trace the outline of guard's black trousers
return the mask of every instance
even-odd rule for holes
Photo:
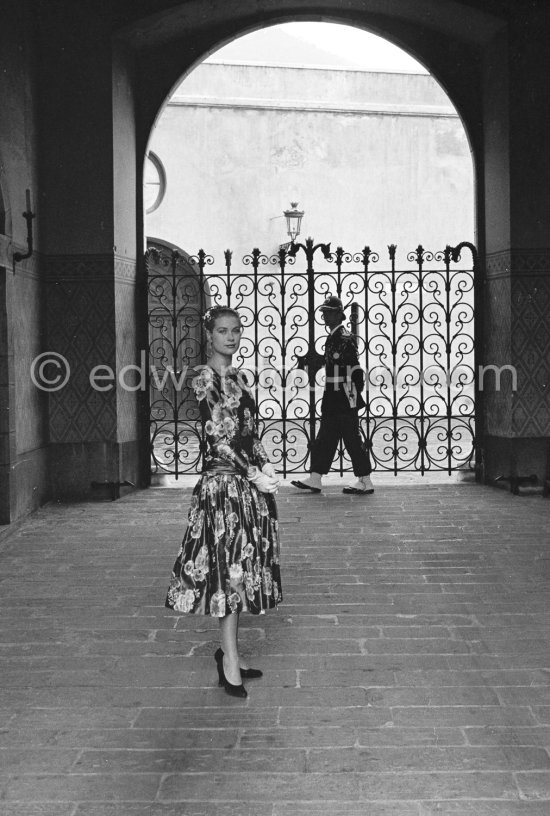
[[[322,474],[327,474],[330,470],[340,439],[342,440],[351,460],[355,476],[359,477],[369,475],[372,470],[369,454],[364,447],[359,428],[358,412],[353,409],[349,409],[336,412],[323,412],[319,430],[311,449],[311,472]]]

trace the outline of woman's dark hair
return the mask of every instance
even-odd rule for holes
[[[214,327],[216,320],[220,317],[227,315],[235,317],[242,323],[239,313],[234,309],[228,306],[213,306],[207,310],[203,317],[204,326],[207,331],[212,331]]]

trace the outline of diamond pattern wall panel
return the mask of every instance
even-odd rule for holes
[[[548,271],[514,276],[512,287],[512,351],[518,379],[518,391],[514,401],[513,416],[513,428],[515,436],[528,437],[550,436],[550,259],[547,255]]]
[[[97,365],[108,365],[114,372],[116,365],[115,311],[112,255],[96,256],[67,256],[50,258],[48,264],[47,306],[48,350],[63,355],[70,367],[70,377],[65,387],[49,394],[50,412],[50,438],[52,442],[75,443],[79,442],[116,441],[116,388],[101,392],[93,388],[90,381],[90,371]]]
[[[517,379],[517,392],[511,393],[509,386],[510,380],[508,376],[502,378],[502,387],[500,393],[486,392],[486,427],[488,433],[521,438],[550,436],[550,248],[537,249],[515,249],[490,255],[487,259],[487,324],[486,363],[498,365],[510,364],[514,366]]]

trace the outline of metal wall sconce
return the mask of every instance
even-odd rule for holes
[[[27,252],[24,254],[16,251],[13,256],[14,268],[16,263],[18,263],[31,257],[33,253],[33,234],[32,221],[35,217],[35,213],[32,212],[30,190],[26,189],[26,211],[22,213],[23,216],[27,222]]]

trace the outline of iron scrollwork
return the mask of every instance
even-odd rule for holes
[[[362,431],[377,471],[451,471],[474,467],[476,420],[479,416],[475,385],[476,248],[466,242],[433,254],[420,245],[406,256],[410,266],[397,268],[396,244],[388,247],[389,267],[379,270],[380,255],[367,246],[355,254],[308,238],[304,244],[291,244],[270,257],[256,249],[243,258],[242,268],[235,268],[230,250],[225,252],[223,268],[216,270],[213,259],[201,250],[196,256],[184,256],[172,250],[153,248],[147,254],[149,305],[150,363],[161,374],[151,378],[150,393],[151,452],[153,471],[177,475],[200,471],[203,438],[198,411],[190,383],[195,367],[205,362],[208,352],[200,318],[208,306],[223,303],[239,310],[246,330],[235,363],[243,369],[255,393],[258,424],[263,443],[281,474],[307,471],[310,444],[318,426],[324,377],[322,359],[326,330],[317,308],[330,293],[341,297],[358,345],[361,366],[366,370],[366,406],[361,416]],[[473,268],[454,268],[464,247],[473,252]],[[345,453],[341,450],[333,468],[341,472],[352,469]],[[319,248],[326,264],[322,270],[314,269],[314,257]],[[296,268],[301,249],[306,259],[306,269]]]

